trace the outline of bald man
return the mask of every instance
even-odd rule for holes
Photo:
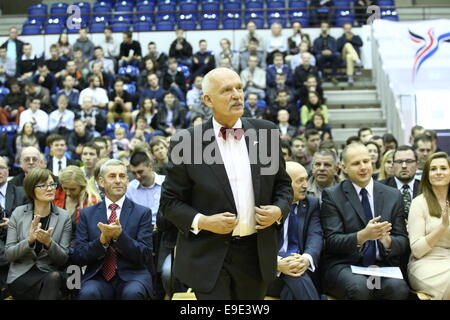
[[[238,73],[226,68],[218,68],[211,71],[204,77],[202,85],[204,103],[212,109],[213,117],[207,122],[189,129],[180,131],[171,139],[172,147],[171,160],[167,167],[168,173],[162,187],[160,209],[164,217],[174,224],[180,231],[174,265],[174,274],[179,280],[193,289],[198,299],[250,299],[263,299],[269,283],[276,278],[277,248],[277,229],[289,213],[292,200],[291,181],[285,169],[285,164],[280,146],[280,134],[275,124],[264,120],[242,118],[244,106],[243,87]]]
[[[323,191],[320,215],[325,238],[325,244],[321,269],[323,273],[321,278],[324,291],[339,299],[360,300],[403,300],[408,298],[409,288],[405,280],[385,277],[369,278],[365,275],[352,273],[351,266],[358,266],[399,267],[405,271],[406,266],[401,264],[405,256],[409,255],[409,242],[405,224],[405,217],[401,192],[396,189],[392,188],[373,180],[371,160],[367,147],[359,143],[352,143],[344,148],[342,168],[348,178],[340,183]]]
[[[283,300],[319,300],[320,297],[313,281],[313,277],[317,276],[316,270],[318,266],[321,249],[323,244],[322,229],[319,216],[320,207],[318,198],[306,194],[308,186],[308,175],[306,169],[300,164],[296,162],[290,161],[286,163],[286,170],[292,180],[293,200],[291,206],[291,211],[283,226],[280,230],[279,240],[278,267],[278,278],[269,286],[268,295],[273,296],[279,296]]]
[[[20,160],[20,165],[22,169],[22,172],[15,176],[9,183],[16,186],[23,186],[23,180],[28,173],[32,169],[36,167],[41,167],[45,168],[46,164],[43,155],[37,148],[31,146],[23,149],[21,153]]]

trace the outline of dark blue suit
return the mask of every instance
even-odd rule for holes
[[[308,254],[312,257],[315,267],[317,271],[321,251],[323,244],[323,234],[320,219],[320,208],[319,199],[308,195],[304,201],[300,201],[297,213],[299,215],[298,232],[298,245],[300,254]],[[274,285],[268,293],[276,295],[277,287],[281,288],[280,297],[284,300],[305,300],[320,299],[319,295],[312,279],[315,275],[308,269],[301,277],[293,277],[283,274],[276,280],[280,283]],[[279,231],[279,249],[283,248],[284,240],[284,228],[287,228],[287,225]],[[281,286],[280,280],[283,281]],[[288,219],[285,223],[288,224]]]
[[[72,261],[80,266],[88,265],[81,282],[80,299],[112,299],[116,297],[123,299],[137,299],[151,295],[152,291],[152,284],[151,275],[148,269],[152,258],[152,235],[151,210],[135,203],[125,198],[120,215],[120,222],[122,226],[122,232],[119,238],[109,244],[116,249],[117,263],[116,275],[111,281],[113,288],[103,278],[101,270],[103,266],[106,250],[100,242],[101,232],[97,225],[100,222],[107,224],[106,203],[102,202],[82,210],[80,216],[76,231],[76,245],[72,255]]]

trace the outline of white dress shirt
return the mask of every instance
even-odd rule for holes
[[[365,188],[367,190],[368,196],[369,201],[372,214],[372,219],[376,217],[375,215],[374,204],[374,183],[372,178],[369,183]],[[361,187],[353,183],[352,183],[355,189],[357,194],[360,201],[362,201],[362,197],[359,192],[363,189]],[[375,242],[376,246],[376,256],[377,260],[380,260],[379,250],[378,246],[378,242],[377,241]]]
[[[75,115],[73,111],[69,110],[65,110],[61,113],[59,109],[58,109],[51,112],[49,118],[49,131],[51,131],[61,126],[66,126],[64,127],[68,130],[74,130],[74,123]]]
[[[221,125],[213,118],[213,126],[216,139],[220,153],[227,175],[231,188],[236,208],[239,221],[232,233],[233,236],[247,236],[256,232],[256,228],[255,212],[254,208],[255,204],[250,162],[245,139],[243,136],[239,141],[230,136],[225,140],[221,137],[219,137]],[[198,228],[198,220],[201,214],[200,213],[195,216],[192,225],[192,232],[196,234],[200,231]],[[232,128],[242,128],[242,123],[240,118]]]
[[[6,201],[6,192],[8,184],[8,182],[7,182],[1,187],[0,188],[0,204],[3,209],[5,209]]]
[[[59,166],[58,162],[61,161],[61,170],[67,167],[67,158],[64,156],[63,158],[59,159],[55,157],[52,157],[52,170],[54,175],[57,176],[59,175]]]
[[[25,123],[30,122],[34,122],[33,117],[36,121],[36,123],[33,127],[35,130],[43,133],[47,133],[48,131],[48,127],[49,119],[48,114],[44,111],[39,109],[38,108],[34,114],[31,109],[27,109],[20,114],[19,128],[19,132],[21,132]]]
[[[123,205],[125,199],[125,195],[116,202],[112,202],[105,194],[105,202],[107,210],[107,221],[110,218],[112,211],[109,207],[112,203],[114,203],[118,205],[118,207],[116,210],[116,216],[120,221],[120,216]]]
[[[412,200],[414,198],[413,194],[414,188],[414,184],[415,180],[414,178],[407,184],[409,187],[409,192]],[[398,190],[402,193],[403,193],[403,186],[406,185],[402,182],[396,177],[394,177],[395,179],[396,185]]]
[[[105,89],[99,87],[95,89],[93,89],[89,87],[88,87],[81,91],[79,98],[79,102],[78,100],[79,105],[82,105],[83,99],[87,96],[92,98],[92,102],[94,106],[101,104],[107,104],[109,101],[107,93]]]
[[[284,223],[283,228],[283,245],[279,251],[280,252],[287,252],[288,244],[288,230],[289,220],[291,216],[290,212]],[[315,267],[313,259],[311,255],[307,253],[301,254],[308,259],[310,263],[310,267],[307,269],[313,272],[315,271]],[[294,203],[297,205],[296,210],[300,209],[298,207],[299,203],[298,201]],[[278,261],[282,259],[282,257],[278,255]],[[277,272],[277,276],[280,276],[281,272]]]

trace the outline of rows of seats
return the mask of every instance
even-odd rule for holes
[[[74,11],[68,14],[69,3],[55,3],[49,7],[44,4],[35,4],[30,6],[28,12],[28,18],[23,25],[22,34],[41,34],[44,30],[44,34],[59,34],[67,28],[68,33],[78,33],[76,25],[89,27],[90,32],[102,32],[106,25],[110,25],[114,32],[122,32],[132,29],[137,32],[156,30],[174,30],[177,26],[187,30],[199,29],[203,30],[228,29],[242,29],[249,20],[253,20],[259,29],[269,26],[274,22],[280,22],[284,27],[297,21],[305,27],[310,25],[313,8],[308,8],[308,1],[304,0],[173,0],[101,0],[92,5],[88,2],[75,1],[70,4],[77,5],[81,13],[78,18],[72,16]],[[353,23],[355,19],[354,6],[354,0],[333,0],[335,23],[339,27],[348,22]],[[396,20],[398,19],[393,0],[380,0],[379,4],[382,8],[380,13],[382,19]],[[70,24],[65,24],[69,16]],[[328,10],[326,7],[319,10]]]

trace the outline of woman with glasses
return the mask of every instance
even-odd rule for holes
[[[10,218],[5,251],[6,257],[11,264],[8,275],[7,282],[10,292],[15,300],[52,300],[61,299],[65,293],[66,277],[63,268],[68,260],[68,253],[71,235],[71,219],[66,211],[52,204],[55,196],[56,184],[50,170],[41,168],[34,168],[26,176],[23,183],[24,190],[31,203],[16,208]]]
[[[411,250],[411,255],[408,267],[409,283],[414,290],[425,293],[431,296],[433,300],[450,300],[450,229],[449,225],[450,179],[450,159],[444,151],[432,154],[425,164],[420,184],[421,194],[412,200],[409,214],[408,227]]]

